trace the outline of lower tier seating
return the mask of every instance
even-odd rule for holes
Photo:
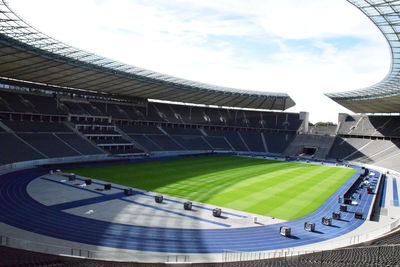
[[[48,157],[52,158],[61,157],[76,156],[83,155],[72,147],[61,140],[54,134],[19,134],[18,136],[20,137],[32,146],[44,154]]]
[[[152,140],[150,141],[152,141],[162,148],[163,151],[171,151],[186,150],[186,148],[181,145],[177,143],[168,136],[164,135],[148,135],[146,136]]]
[[[0,133],[0,146],[1,150],[0,157],[0,164],[7,164],[17,162],[30,160],[41,159],[45,158],[45,156],[41,154],[33,148],[31,147],[22,140],[13,134],[7,133]]]
[[[56,135],[65,142],[81,153],[85,155],[103,154],[104,153],[95,146],[88,141],[74,133],[70,134],[66,133],[57,133]]]
[[[210,144],[213,150],[232,150],[232,148],[228,143],[225,138],[226,137],[220,136],[208,136],[204,138],[206,139],[206,141]]]
[[[172,136],[175,140],[187,149],[190,150],[212,150],[212,146],[211,148],[204,140],[201,136]]]
[[[149,151],[162,151],[163,149],[156,143],[150,139],[150,138],[143,134],[144,135],[138,134],[130,134],[132,135],[128,135],[133,139],[133,141],[139,144],[143,147]]]

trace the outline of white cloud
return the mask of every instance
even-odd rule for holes
[[[180,77],[213,84],[255,90],[288,92],[297,103],[293,111],[310,111],[310,116],[313,121],[324,120],[336,121],[337,113],[345,110],[324,96],[324,92],[340,91],[361,88],[380,81],[388,71],[390,59],[387,45],[383,37],[371,22],[359,11],[346,1],[330,0],[287,0],[283,1],[269,0],[251,0],[247,1],[233,0],[172,0],[168,1],[160,0],[149,1],[139,0],[100,1],[92,0],[81,1],[75,0],[64,1],[58,0],[14,0],[9,4],[24,18],[33,25],[49,35],[74,46],[126,63]],[[259,43],[266,42],[265,51],[274,46],[276,51],[270,54],[257,47],[260,56],[246,57],[246,52],[254,48],[246,48],[241,40],[252,40]],[[330,42],[328,38],[348,38],[357,38],[357,43],[342,47]],[[310,47],[298,45],[291,46],[290,41],[303,41]]]

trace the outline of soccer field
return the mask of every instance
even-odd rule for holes
[[[209,157],[190,158],[175,160],[126,164],[100,167],[93,167],[68,170],[79,175],[150,191],[191,200],[267,216],[275,217],[281,219],[290,220],[304,216],[312,212],[322,205],[335,191],[356,172],[352,169],[308,164],[229,156],[213,156]]]

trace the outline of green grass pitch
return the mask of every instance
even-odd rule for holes
[[[282,219],[290,220],[304,216],[312,212],[322,205],[335,191],[356,172],[352,169],[308,164],[229,156],[213,156],[209,157],[190,158],[175,160],[126,164],[100,167],[93,167],[68,170],[79,175],[159,193],[214,205]]]

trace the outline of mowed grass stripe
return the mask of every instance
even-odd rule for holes
[[[255,211],[262,210],[266,213],[262,214],[288,220],[303,216],[315,210],[310,207],[310,203],[303,200],[303,205],[309,208],[302,214],[298,214],[297,217],[293,216],[292,212],[287,215],[286,209],[282,207],[287,202],[293,199],[302,200],[298,195],[302,192],[303,183],[307,184],[312,181],[327,174],[332,171],[321,166],[314,166],[313,170],[309,172],[303,172],[302,174],[296,173],[289,175],[290,179],[286,179],[283,183],[279,183],[267,188],[258,194],[256,198],[251,197],[251,199],[247,198],[241,205],[243,210],[254,213]],[[294,205],[291,209],[297,208]],[[230,204],[226,205],[230,207]]]
[[[345,183],[347,181],[346,177],[350,176],[354,173],[352,169],[346,169],[342,168],[337,172],[333,173],[325,179],[308,188],[308,190],[300,194],[296,198],[296,200],[292,199],[281,206],[281,210],[293,208],[297,210],[297,213],[293,214],[294,218],[302,217],[305,214],[310,214],[309,210],[315,210],[319,208],[331,195],[339,189],[341,183]]]
[[[248,167],[235,168],[216,172],[191,178],[189,180],[190,182],[184,186],[180,183],[159,188],[157,192],[166,193],[174,196],[183,197],[198,201],[206,201],[211,204],[219,205],[221,204],[210,200],[211,197],[217,195],[227,188],[230,188],[241,182],[248,177],[251,177],[260,173],[260,172],[271,171],[271,169],[284,168],[285,164],[289,166],[292,163],[270,162],[270,164],[264,164],[260,166],[255,165]],[[193,192],[193,188],[197,188],[199,189]],[[283,165],[280,167],[275,165]]]
[[[242,209],[248,209],[257,204],[276,198],[275,195],[283,194],[287,189],[290,185],[296,184],[302,179],[311,175],[314,173],[319,174],[325,170],[320,166],[310,166],[310,169],[299,168],[299,169],[280,170],[274,173],[270,173],[257,177],[257,180],[249,185],[243,186],[241,191],[239,187],[234,194],[237,198],[237,200],[232,201],[229,203],[223,203],[229,206],[238,206]],[[242,183],[246,183],[246,181]]]
[[[240,184],[236,184],[235,187],[229,188],[225,191],[231,193],[233,190],[240,194],[245,194],[249,192],[255,193],[255,192],[263,190],[267,187],[278,186],[281,184],[286,182],[291,179],[295,179],[295,175],[304,172],[310,172],[314,168],[318,168],[318,166],[311,166],[307,169],[301,169],[302,166],[298,166],[297,168],[286,168],[282,169],[279,165],[274,170],[270,170],[270,172],[266,172],[262,171],[262,174],[255,176],[248,178],[250,179],[243,180]],[[275,178],[279,177],[279,179]]]
[[[236,168],[235,171],[229,170],[214,173],[207,176],[204,181],[199,181],[199,186],[200,186],[207,182],[207,187],[204,191],[210,190],[208,188],[213,188],[217,191],[223,192],[227,188],[235,188],[239,184],[250,177],[254,176],[259,175],[260,172],[271,171],[276,170],[274,169],[279,168],[273,164],[270,164],[270,166],[256,166],[241,168]],[[210,194],[211,196],[215,196],[215,194]]]
[[[345,176],[340,176],[340,173],[344,174],[349,173],[347,169],[334,168],[336,169],[326,169],[319,175],[313,175],[303,181],[288,188],[286,192],[280,194],[275,203],[275,207],[271,206],[268,212],[279,218],[286,218],[287,220],[302,217],[316,210],[339,188],[340,181],[335,181],[336,177],[347,177]],[[285,210],[291,209],[298,212],[292,212],[292,216],[285,217],[287,216]],[[324,176],[324,180],[320,178]],[[347,180],[346,178],[343,183]]]
[[[312,208],[317,208],[353,174],[354,170],[307,164],[228,156],[213,156],[209,157],[190,158],[174,160],[128,164],[77,169],[69,171],[86,177],[90,177],[114,183],[128,186],[215,205],[285,219],[291,219],[300,217],[312,212]],[[312,197],[305,192],[312,192]],[[289,208],[292,204],[295,208]],[[309,204],[313,200],[313,205]]]

